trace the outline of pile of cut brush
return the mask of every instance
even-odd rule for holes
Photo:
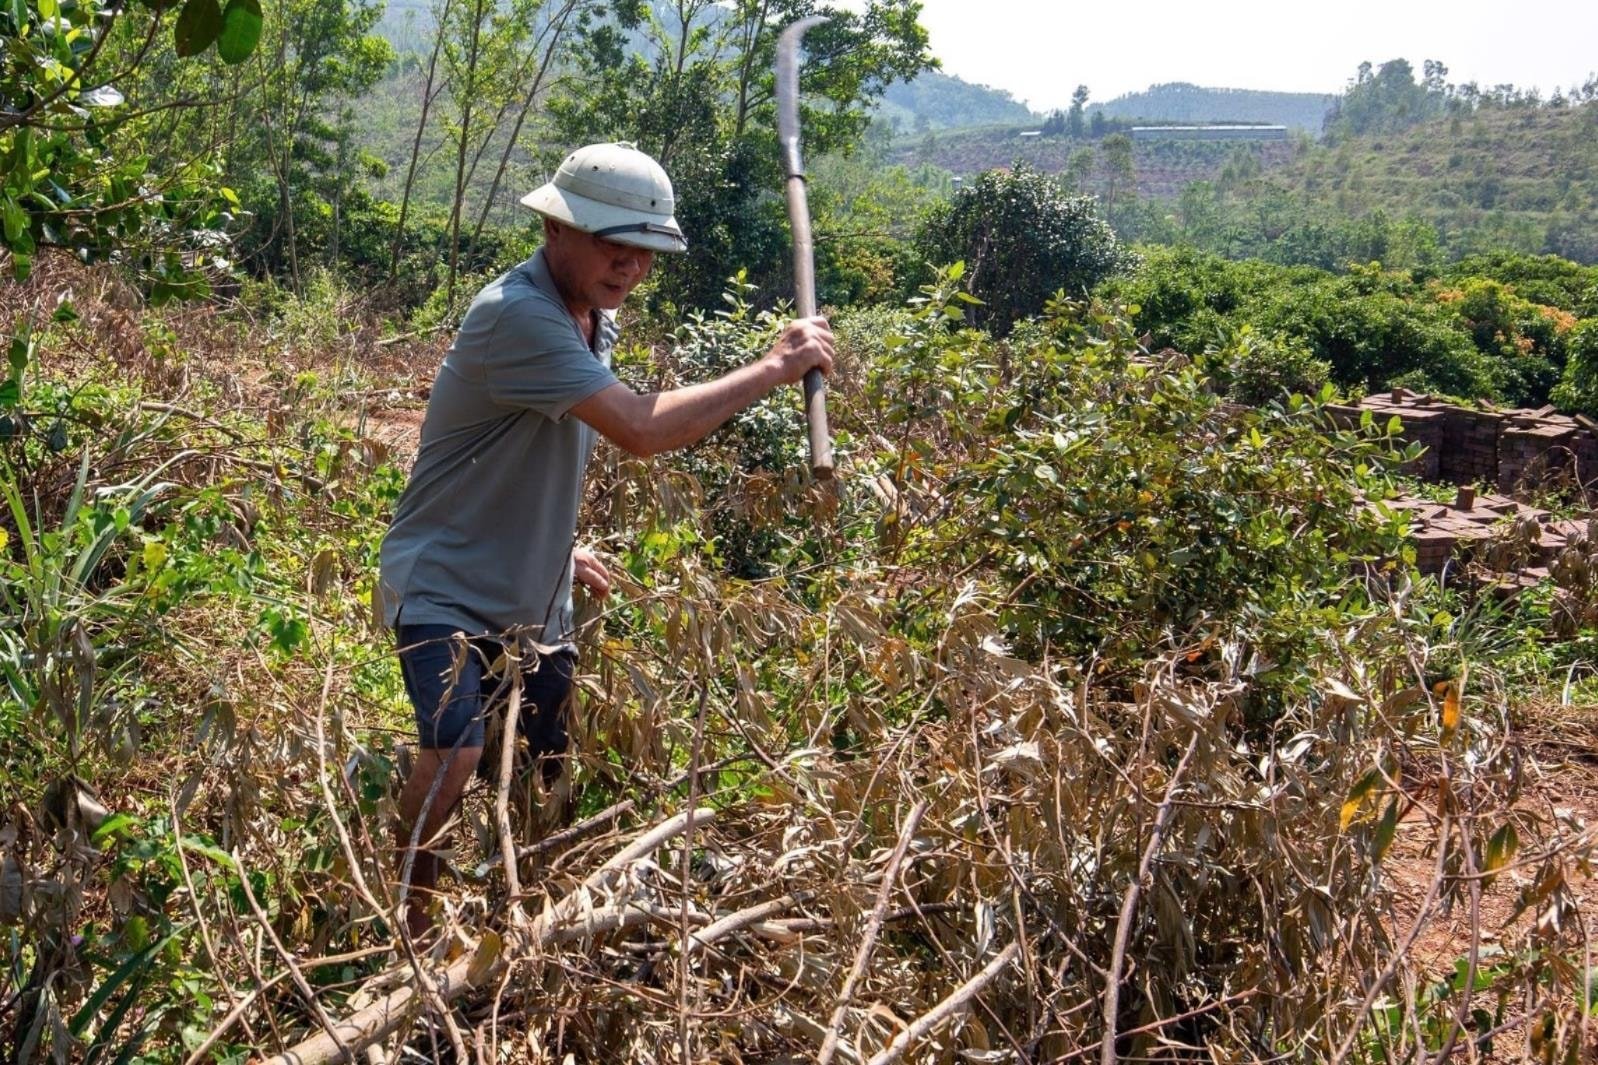
[[[592,704],[619,708],[659,699],[664,765],[688,765],[668,780],[626,771],[633,796],[517,853],[515,873],[454,897],[437,911],[450,930],[427,956],[408,956],[357,990],[279,1001],[276,1027],[308,1034],[274,1061],[314,1063],[377,1043],[454,1060],[821,1061],[1267,1060],[1286,1052],[1315,1061],[1435,1052],[1446,1042],[1507,1039],[1479,1018],[1505,1015],[1507,987],[1539,989],[1513,1006],[1547,1011],[1567,1047],[1579,1037],[1559,959],[1571,946],[1569,879],[1591,843],[1568,826],[1539,826],[1537,853],[1518,856],[1545,916],[1529,930],[1512,979],[1467,984],[1390,1030],[1362,1022],[1405,986],[1414,938],[1454,902],[1478,908],[1481,889],[1512,860],[1496,827],[1525,767],[1397,746],[1396,737],[1434,735],[1451,702],[1399,675],[1336,678],[1285,715],[1271,740],[1249,740],[1241,718],[1247,680],[1238,646],[1217,648],[1227,679],[1191,676],[1196,647],[1176,649],[1151,666],[1129,702],[1099,694],[1087,676],[1010,657],[978,599],[956,599],[941,643],[925,655],[872,626],[865,601],[839,602],[824,619],[721,600],[724,618],[748,608],[771,655],[811,643],[809,627],[836,627],[844,690],[833,694],[864,744],[834,742],[832,715],[817,713],[818,742],[787,749],[765,746],[738,701],[751,695],[713,651],[645,678],[638,668],[602,672]],[[1437,855],[1423,906],[1395,928],[1380,868],[1401,817],[1441,809],[1407,831],[1427,836]],[[879,716],[885,688],[908,684],[924,708],[901,723]],[[1478,924],[1458,947],[1484,973]],[[380,862],[352,851],[346,860],[375,882]],[[642,748],[622,760],[635,768],[654,761]],[[478,816],[492,825],[496,793]],[[367,903],[388,912],[392,894]],[[693,608],[662,597],[662,610]]]

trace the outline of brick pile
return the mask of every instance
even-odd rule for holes
[[[1567,545],[1567,540],[1583,523],[1552,520],[1550,513],[1512,498],[1513,494],[1561,477],[1598,495],[1598,421],[1558,414],[1551,406],[1533,410],[1470,409],[1399,388],[1365,397],[1357,406],[1333,406],[1330,413],[1342,424],[1355,426],[1367,411],[1381,428],[1397,417],[1401,440],[1422,444],[1425,452],[1405,469],[1423,481],[1461,485],[1452,504],[1407,497],[1385,503],[1387,508],[1408,513],[1420,572],[1441,574],[1461,555],[1472,551],[1511,592],[1548,579],[1548,565]],[[1498,492],[1477,494],[1477,484],[1495,487]]]
[[[1519,521],[1526,533],[1523,558],[1516,559],[1518,569],[1534,582],[1548,576],[1547,565],[1565,547],[1568,534],[1579,523],[1553,522],[1548,512],[1500,494],[1477,495],[1473,488],[1460,488],[1453,503],[1443,503],[1410,497],[1387,501],[1384,505],[1389,510],[1407,513],[1411,527],[1411,539],[1416,548],[1416,567],[1423,573],[1441,574],[1455,557],[1469,548],[1485,545],[1506,528],[1505,521]]]
[[[1569,476],[1585,487],[1598,490],[1598,422],[1581,416],[1571,417],[1556,413],[1553,408],[1501,410],[1466,408],[1400,388],[1366,397],[1356,406],[1333,406],[1330,413],[1345,425],[1356,425],[1367,410],[1381,427],[1397,416],[1402,426],[1399,434],[1404,441],[1421,443],[1427,450],[1405,471],[1424,480],[1460,484],[1490,484],[1506,495],[1557,478]]]

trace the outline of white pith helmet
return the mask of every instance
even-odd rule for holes
[[[593,144],[577,149],[564,159],[552,180],[522,198],[520,202],[539,213],[580,230],[619,243],[662,252],[685,252],[688,244],[674,216],[674,195],[668,175],[654,159],[627,142]]]

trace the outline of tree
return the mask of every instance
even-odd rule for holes
[[[1085,135],[1086,129],[1084,112],[1086,103],[1089,97],[1089,88],[1085,85],[1078,85],[1073,93],[1071,106],[1067,116],[1067,127],[1070,137],[1081,140]]]
[[[1325,127],[1328,133],[1339,137],[1366,133],[1395,132],[1446,113],[1455,90],[1446,83],[1448,68],[1440,62],[1427,59],[1423,65],[1423,81],[1417,83],[1412,65],[1405,59],[1399,58],[1383,63],[1375,72],[1369,62],[1361,63],[1355,78],[1327,116]]]
[[[1106,215],[1113,217],[1119,193],[1126,193],[1133,199],[1136,195],[1136,178],[1133,147],[1130,137],[1124,133],[1117,133],[1103,138],[1102,147],[1108,175],[1106,198]]]
[[[201,263],[230,207],[207,153],[165,169],[148,153],[120,150],[139,135],[141,120],[171,104],[170,98],[148,97],[133,86],[141,70],[154,55],[192,62],[215,45],[220,59],[231,66],[250,57],[260,35],[262,14],[258,0],[230,0],[224,11],[215,0],[187,0],[174,22],[160,6],[86,0],[68,4],[45,0],[15,0],[0,10],[0,38],[5,42],[6,62],[0,65],[0,230],[16,278],[26,278],[39,246],[69,247],[83,259],[104,259],[116,253],[146,264],[155,298],[195,291],[200,284],[188,267]],[[197,98],[186,103],[203,108],[213,101]]]
[[[1064,177],[1069,190],[1076,192],[1085,192],[1095,167],[1095,150],[1090,146],[1084,146],[1071,154]]]
[[[262,273],[285,273],[297,293],[305,280],[301,251],[302,230],[313,230],[312,248],[332,248],[336,243],[331,224],[336,217],[333,207],[353,189],[357,175],[352,165],[354,120],[340,105],[366,91],[380,78],[393,56],[387,42],[372,32],[383,8],[378,0],[281,0],[272,10],[264,37],[268,44],[256,61],[257,89],[240,101],[242,127],[229,148],[225,165],[245,194],[245,203],[256,215],[255,230],[247,235]]]
[[[965,262],[969,291],[983,303],[970,308],[971,319],[999,334],[1007,333],[1018,319],[1039,313],[1057,291],[1079,298],[1108,276],[1131,268],[1139,260],[1121,245],[1107,223],[1097,215],[1093,198],[1067,195],[1053,178],[1021,163],[1012,171],[988,171],[930,213],[916,239],[917,250],[930,265]]]

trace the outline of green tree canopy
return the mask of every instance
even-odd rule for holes
[[[1018,319],[1041,312],[1050,297],[1058,291],[1080,297],[1107,277],[1133,266],[1138,258],[1122,246],[1090,197],[1068,195],[1054,178],[1023,164],[1010,171],[989,170],[930,213],[917,238],[917,249],[928,263],[940,265],[962,260],[966,265],[970,292],[984,303],[970,310],[973,320],[998,333],[1006,333]]]

